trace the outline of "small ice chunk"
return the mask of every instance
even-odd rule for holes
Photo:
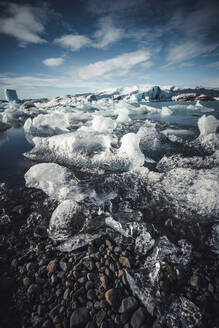
[[[104,117],[99,115],[97,115],[93,118],[92,125],[92,129],[99,132],[103,132],[112,131],[116,126],[116,122],[114,121],[110,118],[109,117],[107,118]]]
[[[80,232],[85,222],[85,218],[84,218],[81,206],[77,203],[72,200],[68,199],[60,203],[60,205],[56,208],[51,217],[48,232],[50,237],[54,240],[65,240],[69,238],[73,235]]]
[[[138,135],[133,133],[129,133],[125,135],[124,135],[121,140],[121,146],[119,150],[119,155],[126,157],[130,160],[130,169],[135,169],[140,167],[144,165],[145,158],[139,147],[139,145],[140,139]]]
[[[162,107],[161,114],[161,116],[169,116],[173,113],[169,107],[165,106],[166,107]]]
[[[155,300],[153,296],[153,287],[147,282],[149,281],[145,281],[145,277],[144,272],[139,272],[141,273],[136,272],[133,276],[126,270],[125,269],[126,277],[126,278],[131,290],[132,290],[133,294],[137,296],[147,309],[148,312],[152,315],[154,314],[155,302]]]
[[[198,127],[200,131],[200,136],[205,136],[209,134],[214,133],[216,132],[217,128],[219,125],[219,120],[217,120],[214,116],[210,115],[209,116],[203,115],[198,121]]]
[[[64,133],[69,132],[71,127],[71,123],[73,120],[74,116],[70,113],[66,113],[52,112],[54,113],[45,114],[41,114],[36,117],[32,119],[30,118],[25,122],[24,127],[25,131],[30,134],[34,136],[50,136],[56,134],[60,134]]]
[[[101,237],[103,235],[101,234],[96,234],[80,233],[68,239],[58,246],[57,249],[62,252],[70,252],[79,248],[83,247],[88,244],[92,241]]]
[[[108,226],[125,237],[129,238],[133,238],[135,241],[135,249],[136,253],[144,254],[144,255],[153,247],[154,243],[154,241],[151,236],[147,229],[146,225],[143,223],[133,222],[127,223],[122,225],[120,222],[115,220],[111,217],[107,217],[105,220],[106,225]]]
[[[70,170],[57,164],[53,163],[41,163],[35,165],[31,167],[25,175],[26,186],[30,188],[35,188],[43,190],[48,196],[61,202],[66,199],[72,199],[78,201],[80,201],[84,196],[80,191],[78,184],[78,180],[74,176]]]
[[[132,106],[128,104],[123,101],[122,101],[115,105],[116,114],[117,112],[118,114],[118,116],[116,121],[119,123],[123,123],[127,122],[131,120],[129,116],[129,111]]]

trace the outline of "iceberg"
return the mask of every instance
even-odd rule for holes
[[[154,86],[148,91],[143,94],[142,98],[146,98],[146,100],[148,96],[149,100],[150,101],[169,101],[171,100],[171,96],[168,91],[163,90],[158,86]]]
[[[11,102],[15,101],[16,103],[18,100],[18,99],[17,95],[16,90],[10,89],[5,89],[4,91],[6,99],[7,99],[7,101]]]

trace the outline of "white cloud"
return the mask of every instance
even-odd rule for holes
[[[7,17],[0,17],[0,33],[12,36],[19,40],[23,45],[27,43],[33,43],[37,44],[47,42],[40,36],[44,31],[44,26],[42,22],[43,14],[39,8],[32,7],[31,5],[21,5],[13,3],[8,4],[7,11],[6,10]]]
[[[65,48],[69,48],[70,50],[75,51],[79,50],[81,48],[91,45],[91,40],[87,37],[83,35],[75,34],[67,34],[69,35],[64,35],[61,37],[54,40],[55,43]]]
[[[72,51],[76,51],[88,46],[94,48],[100,48],[102,49],[107,47],[107,46],[117,42],[122,39],[125,35],[125,31],[121,28],[116,27],[113,23],[111,17],[105,17],[98,20],[98,27],[94,34],[90,37],[84,35],[76,34],[67,34],[55,39],[54,42],[59,45],[65,48],[69,48]]]
[[[78,72],[81,79],[87,80],[101,77],[106,78],[126,75],[134,66],[141,63],[145,63],[150,57],[149,51],[144,50],[140,50],[134,52],[126,53],[113,58],[87,65],[79,69]]]
[[[59,57],[55,58],[48,58],[43,61],[43,64],[47,66],[52,66],[50,67],[55,66],[59,66],[63,63],[64,59],[62,57]]]
[[[111,44],[112,44],[122,39],[125,35],[124,30],[115,26],[112,21],[110,17],[105,17],[99,20],[99,27],[95,33],[94,34],[94,40],[92,44],[93,47],[100,48],[104,48]]]
[[[206,65],[208,67],[212,68],[219,69],[219,61],[215,61],[217,62],[213,62]]]
[[[164,66],[168,66],[174,64],[180,63],[184,61],[189,60],[204,54],[209,53],[216,49],[217,48],[217,44],[206,44],[200,41],[188,40],[186,40],[186,41],[172,47],[169,51],[167,58],[168,64]]]

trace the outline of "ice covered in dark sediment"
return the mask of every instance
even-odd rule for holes
[[[191,252],[191,245],[184,240],[179,240],[179,248],[170,242],[166,236],[162,236],[156,240],[150,253],[146,258],[139,269],[133,274],[126,270],[126,277],[132,291],[142,302],[145,306],[150,314],[153,316],[156,305],[155,289],[155,285],[159,278],[160,267],[160,263],[165,259],[173,263],[178,263],[184,266],[188,264],[190,260]]]
[[[163,156],[161,160],[157,163],[156,167],[159,172],[166,172],[172,169],[181,168],[203,169],[210,169],[219,165],[219,152],[218,150],[213,153],[213,155],[203,156],[184,157],[180,154],[172,155],[168,157],[167,156]]]
[[[148,231],[147,226],[145,223],[141,222],[130,222],[123,224],[116,220],[110,216],[107,216],[105,220],[106,225],[122,235],[123,236],[129,238],[133,238],[135,241],[135,252],[138,253],[143,254],[147,254],[148,252],[153,246],[155,242],[151,235]]]
[[[200,309],[192,302],[186,298],[181,296],[181,297],[176,298],[171,304],[167,313],[164,315],[163,320],[168,328],[191,328],[196,327],[196,326],[199,322],[200,321],[202,316],[201,315]]]
[[[217,167],[210,169],[202,169],[198,170],[187,168],[179,168],[173,169],[162,175],[160,181],[157,186],[158,190],[164,193],[160,195],[165,201],[167,206],[174,217],[184,219],[195,218],[201,221],[214,220],[219,214],[219,204],[218,200],[219,188],[218,182],[219,176],[219,168]]]

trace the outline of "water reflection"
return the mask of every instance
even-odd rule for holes
[[[8,140],[8,136],[7,133],[3,132],[1,133],[0,134],[0,145],[4,143]]]
[[[12,128],[0,134],[0,181],[5,180],[9,177],[16,176],[23,176],[24,174],[29,168],[31,164],[28,160],[24,158],[23,153],[30,150],[32,147],[26,139],[23,128]]]

